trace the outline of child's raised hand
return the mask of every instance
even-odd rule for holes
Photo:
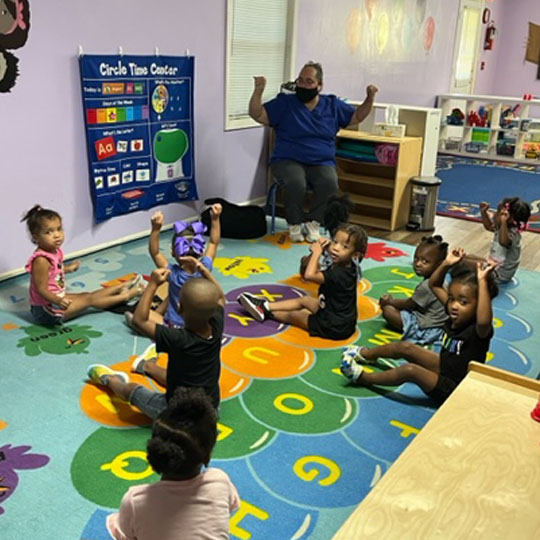
[[[490,206],[488,202],[487,202],[484,201],[479,204],[480,210],[482,213],[486,213],[489,209]]]
[[[477,277],[478,281],[483,280],[497,267],[499,263],[492,259],[488,258],[485,262],[477,262]]]
[[[379,306],[382,308],[386,306],[387,305],[392,305],[393,300],[393,296],[389,294],[382,296],[379,300]]]
[[[212,219],[216,219],[217,218],[221,215],[222,211],[222,205],[219,203],[214,203],[210,208],[210,214]]]
[[[161,211],[157,211],[152,215],[151,220],[152,231],[153,230],[157,230],[157,231],[161,230],[163,223],[163,215]]]
[[[454,265],[461,261],[465,256],[465,251],[463,248],[459,247],[454,247],[449,250],[449,251],[445,260],[446,263],[450,265]]]
[[[157,268],[152,271],[151,276],[151,282],[155,284],[156,285],[161,285],[161,284],[166,282],[168,277],[171,271],[167,268]]]
[[[318,238],[320,239],[316,242],[312,243],[310,246],[310,251],[313,253],[319,254],[320,255],[326,248],[330,243],[330,240],[327,238]]]
[[[507,208],[502,208],[499,212],[499,218],[501,222],[505,222],[506,224],[509,220],[510,216],[510,214]]]

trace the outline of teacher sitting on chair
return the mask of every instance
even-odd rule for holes
[[[320,94],[323,84],[323,74],[321,64],[309,62],[302,67],[296,82],[295,94],[280,94],[263,105],[261,99],[267,80],[261,76],[254,77],[254,90],[249,103],[249,114],[256,122],[273,127],[275,131],[275,144],[270,163],[273,176],[283,190],[283,198],[291,242],[302,242],[305,238],[309,243],[319,240],[319,231],[328,198],[338,191],[338,181],[335,166],[335,138],[339,129],[364,120],[371,110],[378,87],[371,85],[367,87],[367,96],[364,102],[356,108],[332,95]],[[304,215],[304,201],[307,184],[311,188],[313,195],[310,212]]]

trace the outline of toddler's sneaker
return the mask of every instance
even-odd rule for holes
[[[136,357],[133,361],[131,366],[131,370],[136,373],[145,375],[144,366],[146,362],[157,362],[157,354],[156,347],[155,343],[153,343],[147,347],[143,353]]]
[[[305,238],[307,242],[312,243],[317,242],[320,238],[320,223],[316,221],[310,221],[303,224],[304,229],[305,233]]]
[[[304,236],[302,231],[302,227],[301,223],[296,225],[289,225],[289,237],[291,242],[299,243],[304,241]]]
[[[367,359],[362,355],[361,351],[362,347],[355,345],[350,345],[345,347],[343,351],[342,358],[358,363],[369,364],[375,364],[376,360]]]
[[[100,364],[93,364],[88,367],[87,374],[88,378],[95,383],[105,385],[107,384],[107,379],[112,376],[117,376],[122,379],[123,383],[129,383],[129,377],[126,373],[119,371],[115,371],[104,365]]]
[[[268,301],[261,299],[257,297],[252,294],[246,292],[240,294],[237,299],[237,300],[252,317],[258,322],[262,322],[266,319],[271,318],[271,313],[268,305]]]
[[[348,379],[355,384],[361,376],[363,371],[363,367],[348,359],[343,358],[341,363],[340,368],[341,373]]]

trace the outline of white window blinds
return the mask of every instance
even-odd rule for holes
[[[275,96],[282,83],[292,78],[291,65],[295,0],[229,0],[228,5],[226,109],[226,128],[248,127],[255,124],[248,117],[248,105],[253,89],[253,77],[260,75],[266,77],[267,84],[263,98],[263,102]]]

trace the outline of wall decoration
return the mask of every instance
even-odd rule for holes
[[[532,63],[539,64],[540,56],[540,25],[530,22],[528,24],[529,28],[528,33],[526,53],[525,60]]]
[[[362,35],[362,17],[361,12],[358,8],[353,8],[350,12],[347,19],[347,43],[352,53],[356,50],[360,43]]]
[[[193,85],[194,57],[105,55],[81,55],[80,60],[84,114],[87,138],[90,182],[94,205],[95,221],[99,222],[115,216],[149,208],[157,205],[194,200],[198,198],[195,180],[193,118]]]
[[[30,27],[30,13],[28,0],[0,0],[0,93],[9,93],[14,86],[19,73],[18,66],[18,58],[8,50],[20,48],[25,45]]]
[[[433,43],[435,32],[435,22],[433,17],[428,17],[425,23],[424,32],[424,48],[426,52],[430,50]]]

